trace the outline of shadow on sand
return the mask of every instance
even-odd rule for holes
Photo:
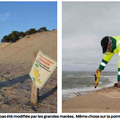
[[[27,75],[20,76],[16,78],[10,79],[12,80],[8,80],[1,82],[0,83],[0,88],[4,87],[8,87],[14,85],[18,83],[22,83],[31,78],[30,77],[27,73]]]
[[[51,89],[51,90],[44,94],[40,96],[39,96],[38,100],[39,98],[39,102],[41,102],[49,96],[53,94],[57,89],[57,86],[55,86],[55,87]]]
[[[51,90],[44,94],[38,97],[38,103],[40,103],[44,100],[51,95],[57,90],[57,86],[51,89]],[[31,109],[35,111],[39,111],[33,106],[35,105],[31,105]]]
[[[21,84],[25,82],[26,81],[31,79],[29,75],[27,73],[26,75],[20,76],[13,79],[0,82],[0,88],[5,87],[11,87],[9,86],[15,85],[19,83]],[[40,103],[48,97],[54,93],[57,89],[57,85],[49,91],[38,97],[38,103]],[[29,103],[29,105],[31,105],[31,109],[35,111],[38,111],[35,107]],[[29,100],[29,102],[30,102],[30,101]]]

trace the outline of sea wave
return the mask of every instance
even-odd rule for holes
[[[104,74],[106,75],[101,75],[98,87],[95,90],[94,85],[94,78],[93,74],[88,72],[89,73],[76,73],[78,74],[74,73],[76,74],[72,73],[68,73],[67,75],[63,76],[63,89],[62,91],[63,99],[67,98],[67,99],[77,96],[74,94],[79,92],[81,94],[87,93],[91,91],[97,90],[102,88],[107,87],[113,86],[116,81],[117,83],[117,76],[114,74],[110,73]]]
[[[63,101],[65,99],[69,99],[75,97],[77,93],[80,93],[81,95],[84,94],[88,93],[88,92],[97,90],[101,89],[101,87],[97,87],[95,90],[94,85],[93,87],[89,87],[85,88],[87,87],[82,88],[78,88],[68,89],[63,89],[62,91]]]

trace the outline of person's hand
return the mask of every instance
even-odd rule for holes
[[[120,87],[120,81],[118,81],[117,86],[119,89]]]
[[[98,69],[97,68],[96,72],[97,74],[99,70],[100,74],[102,70]]]
[[[116,87],[120,88],[120,81],[117,82],[119,83],[115,83],[114,86],[115,87]]]

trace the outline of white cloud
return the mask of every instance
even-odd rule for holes
[[[100,43],[101,39],[105,36],[108,35],[115,36],[120,35],[119,30],[120,32],[120,26],[119,28],[120,22],[120,15],[119,17],[120,9],[120,2],[63,2],[62,27],[62,50],[63,50],[62,54],[63,64],[63,68],[67,69],[67,67],[72,66],[71,69],[75,69],[77,65],[78,66],[81,66],[84,70],[88,70],[88,67],[93,70],[95,70],[99,65],[103,57],[102,50]],[[115,66],[111,68],[113,69],[111,70],[117,70],[117,65],[116,65],[118,60],[116,56],[110,62],[110,66]],[[107,71],[111,67],[106,67],[108,68]],[[78,67],[77,71],[80,68]],[[93,68],[90,66],[94,66]]]
[[[2,21],[7,20],[10,15],[10,13],[3,13],[5,14],[0,14],[0,21]]]

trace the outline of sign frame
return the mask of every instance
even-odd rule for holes
[[[37,88],[42,89],[45,84],[51,76],[55,70],[57,66],[57,61],[53,59],[47,55],[45,54],[40,50],[37,54],[32,66],[32,67],[29,74],[32,80]],[[42,83],[42,84],[39,88],[38,84],[37,86],[36,83],[33,79],[31,75],[33,69],[34,69],[36,61],[36,57],[37,58],[39,54],[40,54],[45,57],[53,61],[54,61],[55,65],[53,69],[52,68],[52,72],[51,70],[50,73]]]

